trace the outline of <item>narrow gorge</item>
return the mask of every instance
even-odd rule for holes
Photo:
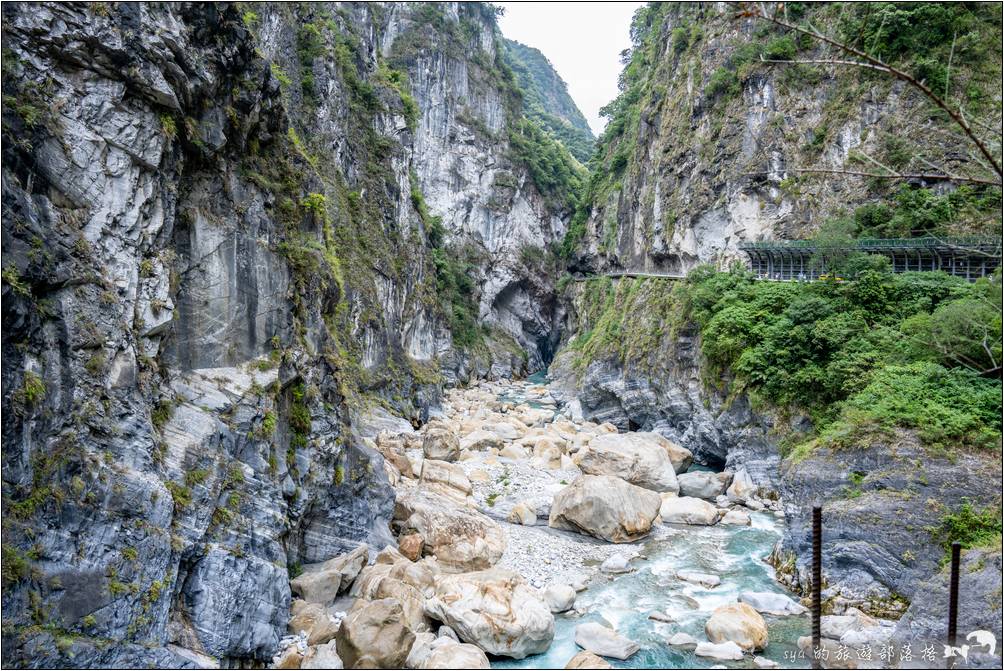
[[[963,544],[958,640],[976,632],[955,668],[1000,668],[1002,635],[1001,470],[1001,207],[1001,6],[981,3],[648,3],[635,11],[616,98],[600,111],[607,125],[597,138],[541,45],[503,36],[504,6],[487,3],[6,3],[3,10],[2,213],[3,665],[12,668],[728,668],[808,668],[813,655],[809,615],[812,506],[824,506],[822,664],[828,668],[932,668],[945,662],[949,545]],[[858,248],[869,240],[940,241],[961,255],[990,244],[979,278],[906,266]],[[777,281],[748,270],[747,244],[814,239],[812,280]],[[911,74],[949,101],[943,109],[907,80],[840,64],[839,42]]]

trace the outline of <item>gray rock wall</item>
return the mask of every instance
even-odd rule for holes
[[[258,664],[271,658],[288,621],[290,567],[321,561],[365,541],[379,547],[388,541],[393,498],[379,457],[353,437],[348,412],[382,399],[415,418],[436,402],[443,383],[481,375],[510,376],[542,363],[553,349],[555,306],[551,281],[518,263],[524,245],[546,246],[563,235],[567,214],[550,208],[508,152],[506,128],[518,111],[494,69],[497,28],[484,9],[449,3],[431,8],[447,22],[431,21],[421,6],[338,3],[307,5],[10,4],[4,6],[3,213],[3,353],[4,664],[14,666],[190,666],[212,657],[226,664]],[[496,329],[477,352],[454,346],[436,286],[425,225],[413,202],[413,186],[423,192],[431,214],[443,217],[448,244],[474,246],[485,261],[472,276],[482,321]],[[383,69],[390,59],[403,71],[420,112],[415,126],[406,123],[402,100]],[[446,52],[440,29],[469,35],[470,48]],[[489,187],[501,173],[512,177],[502,196]]]

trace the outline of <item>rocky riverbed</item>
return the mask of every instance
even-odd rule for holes
[[[763,496],[744,473],[716,473],[694,462],[690,452],[656,433],[620,432],[613,425],[588,422],[556,403],[543,383],[505,381],[448,391],[439,410],[420,429],[376,412],[356,422],[361,441],[380,453],[397,498],[391,527],[398,546],[366,547],[305,568],[290,584],[295,597],[288,637],[274,661],[276,668],[329,668],[335,665],[422,668],[607,668],[708,667],[720,664],[761,668],[808,666],[803,649],[809,624],[804,606],[778,583],[766,559],[780,538],[784,522],[780,500]],[[893,625],[851,611],[841,626],[868,641],[889,637]]]

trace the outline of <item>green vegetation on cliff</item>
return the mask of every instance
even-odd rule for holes
[[[890,273],[881,261],[860,258],[854,262],[867,266],[854,280],[805,283],[760,282],[740,267],[723,273],[704,266],[693,271],[686,282],[651,279],[613,281],[600,279],[587,282],[579,307],[583,330],[569,345],[579,369],[598,358],[612,356],[629,365],[651,369],[675,346],[677,335],[691,323],[698,328],[708,384],[728,386],[730,394],[745,390],[762,405],[811,415],[815,433],[796,438],[802,450],[818,443],[844,448],[901,429],[913,430],[932,449],[993,449],[1001,444],[1001,274],[971,284],[942,273]]]
[[[734,381],[775,406],[802,409],[812,414],[821,442],[846,447],[871,434],[891,431],[895,427],[915,430],[928,446],[943,448],[991,448],[1001,443],[1000,380],[984,375],[999,375],[1001,356],[1001,292],[1000,275],[971,284],[941,273],[891,273],[878,262],[875,269],[865,270],[854,281],[780,284],[754,281],[745,271],[718,273],[708,270],[694,271],[687,283],[689,315],[701,328],[703,354],[716,372],[730,371]]]
[[[939,227],[959,232],[1000,231],[998,186],[950,197],[944,190],[903,186],[904,180],[867,177],[876,174],[941,172],[993,180],[997,177],[948,115],[912,88],[879,71],[827,63],[851,56],[812,37],[753,18],[737,17],[736,11],[697,3],[650,3],[637,11],[631,24],[631,48],[625,52],[618,97],[600,111],[609,122],[596,144],[589,182],[563,248],[566,257],[573,257],[585,235],[615,262],[626,264],[633,249],[676,246],[673,233],[736,201],[736,190],[758,201],[764,220],[780,219],[786,236],[810,236],[824,216],[871,202],[877,215],[898,211],[904,205],[939,218]],[[989,3],[784,3],[784,17],[793,25],[806,26],[882,59],[922,80],[966,116],[999,158],[1000,142],[988,129],[999,125],[1001,64],[1000,46],[1001,8]],[[899,216],[878,227],[898,236],[931,228],[932,220],[913,222]],[[771,156],[781,156],[787,172],[777,195],[770,187]],[[760,106],[767,100],[771,112],[758,119]],[[864,173],[856,176],[827,173],[825,169]],[[962,213],[955,207],[961,199],[970,201]]]
[[[506,62],[514,73],[522,93],[524,114],[562,143],[574,157],[584,164],[589,160],[593,152],[594,138],[586,120],[567,92],[566,84],[555,71],[549,61],[539,50],[512,40],[504,40]]]

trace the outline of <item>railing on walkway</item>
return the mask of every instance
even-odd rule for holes
[[[993,237],[954,237],[948,238],[923,237],[904,239],[886,239],[868,238],[842,242],[814,240],[782,240],[740,243],[737,248],[749,257],[749,267],[759,281],[812,281],[831,277],[827,264],[842,256],[857,252],[882,255],[890,259],[892,272],[929,271],[942,271],[971,281],[991,275],[1001,264],[1002,239]],[[686,279],[686,273],[675,272],[632,270],[614,270],[595,275],[573,276],[572,281],[580,282],[598,277],[623,278],[657,278],[679,280]]]
[[[852,253],[865,253],[882,255],[890,259],[893,272],[926,271],[941,271],[973,281],[991,274],[1001,263],[1001,238],[989,237],[922,237],[898,239],[861,239],[843,242],[816,240],[784,240],[741,243],[738,248],[749,257],[751,270],[761,279],[782,280],[814,280],[830,274],[827,265],[837,257]]]

